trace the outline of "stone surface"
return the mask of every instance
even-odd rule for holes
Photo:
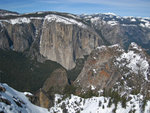
[[[58,93],[62,93],[65,87],[68,83],[67,75],[66,70],[62,69],[64,68],[58,68],[60,69],[56,69],[45,82],[42,89],[47,93],[50,93],[51,95],[52,91]]]

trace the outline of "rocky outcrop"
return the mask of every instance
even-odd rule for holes
[[[45,108],[49,108],[52,107],[54,103],[53,104],[54,100],[54,96],[56,93],[61,94],[63,94],[64,90],[66,86],[67,84],[68,86],[68,80],[66,70],[62,68],[59,68],[57,69],[51,74],[49,78],[47,78],[47,79],[43,85],[43,87],[35,93],[35,97],[31,100],[33,103],[37,105]]]
[[[116,82],[116,81],[122,77],[121,73],[120,73],[116,67],[113,62],[115,57],[121,54],[121,49],[117,44],[116,46],[110,47],[103,46],[99,47],[90,54],[81,72],[77,78],[74,83],[75,85],[79,86],[79,92],[83,92],[81,93],[87,92],[87,91],[92,89],[93,90],[99,90],[107,87],[107,89],[111,88]]]
[[[45,82],[42,89],[47,93],[49,93],[51,96],[54,92],[54,95],[56,93],[60,93],[60,95],[63,91],[66,85],[68,85],[68,82],[66,70],[62,68],[58,68],[60,69],[56,69]]]
[[[138,46],[134,43],[131,43],[127,52],[126,52],[118,45],[108,46],[103,46],[99,47],[90,54],[83,68],[83,69],[76,80],[75,80],[74,84],[78,86],[78,92],[84,93],[90,90],[98,91],[105,88],[106,90],[112,89],[116,90],[121,93],[126,94],[132,93],[136,91],[135,90],[139,93],[140,93],[149,97],[150,93],[146,92],[149,90],[150,72],[150,65],[149,58],[145,52]]]

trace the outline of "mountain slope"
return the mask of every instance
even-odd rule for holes
[[[103,41],[99,35],[85,22],[80,18],[74,15],[54,12],[36,12],[38,13],[33,13],[21,15],[19,15],[12,17],[6,17],[1,19],[0,22],[0,26],[1,30],[0,39],[1,43],[0,44],[0,48],[5,49],[11,49],[15,51],[22,52],[28,51],[28,54],[34,58],[36,57],[40,62],[42,60],[38,57],[44,56],[46,60],[47,59],[58,62],[59,63],[64,67],[69,70],[74,68],[76,64],[75,65],[75,61],[79,58],[83,58],[85,56],[83,55],[88,55],[95,47],[100,45],[103,44]]]
[[[150,49],[149,51],[150,45],[150,18],[131,17],[122,17],[112,13],[105,13],[103,14],[99,14],[85,15],[81,15],[81,18],[85,19],[88,22],[93,26],[99,35],[104,39],[106,43],[110,45],[114,44],[118,44],[118,43],[126,49],[127,49],[131,42],[135,42],[143,48],[145,48],[150,54]]]
[[[0,9],[0,17],[9,16],[11,16],[16,15],[16,17],[19,13],[6,10]]]
[[[7,113],[20,113],[18,112],[25,113],[48,113],[48,110],[43,108],[41,108],[32,104],[27,98],[24,93],[19,92],[13,89],[6,84],[1,84],[0,82],[0,112]]]
[[[98,91],[105,88],[105,89],[109,90],[114,88],[114,90],[116,90],[120,93],[126,94],[127,95],[136,90],[137,90],[137,92],[149,97],[150,93],[148,92],[150,89],[149,84],[150,86],[150,58],[137,44],[133,43],[131,43],[127,52],[126,52],[118,45],[108,46],[103,46],[99,47],[90,54],[81,72],[77,78],[74,83],[78,86],[80,87],[77,89],[81,91],[78,91],[84,93],[86,92],[91,89],[91,90]]]
[[[117,105],[113,102],[113,98],[109,97],[99,96],[101,97],[94,97],[86,99],[73,95],[72,95],[64,100],[62,100],[62,95],[55,95],[55,103],[54,107],[50,108],[50,110],[33,105],[27,98],[25,95],[32,95],[29,93],[22,93],[15,90],[5,84],[0,84],[0,112],[13,113],[19,112],[24,113],[56,113],[54,112],[61,113],[67,113],[65,112],[74,113],[80,112],[83,113],[93,113],[97,112],[110,113],[116,112],[117,113],[123,112],[122,113],[136,112],[137,113],[143,112],[144,113],[149,113],[150,111],[149,107],[150,105],[150,101],[146,101],[146,103],[143,108],[143,96],[139,94],[140,95],[129,95],[130,99],[130,100],[125,103],[126,105],[123,104],[122,101],[118,101]],[[109,102],[112,101],[112,103]]]
[[[36,60],[31,60],[28,56],[27,58],[24,54],[12,51],[8,51],[0,50],[0,82],[2,83],[6,83],[10,85],[12,87],[20,91],[27,91],[34,92],[38,90],[42,87],[43,84],[48,77],[50,77],[51,73],[55,70],[62,67],[61,65],[55,62],[51,61],[46,61],[42,63],[37,62]]]
[[[123,104],[123,100],[117,102],[117,105],[114,101],[113,98],[109,97],[104,97],[102,96],[98,97],[94,97],[86,99],[82,98],[78,96],[72,95],[64,100],[60,99],[63,98],[59,95],[56,95],[55,102],[55,103],[54,107],[50,108],[50,112],[53,113],[57,112],[60,113],[79,113],[77,112],[84,113],[118,113],[133,113],[131,112],[140,113],[149,113],[150,111],[149,107],[150,105],[150,101],[146,101],[146,103],[143,110],[143,96],[141,95],[130,95],[130,100],[125,103],[125,105]]]
[[[37,57],[40,62],[42,60],[38,57],[41,55],[50,60],[55,61],[59,63],[67,69],[69,70],[74,68],[76,64],[75,61],[79,58],[83,58],[84,55],[89,55],[92,50],[96,47],[105,44],[110,45],[120,43],[126,50],[131,42],[135,42],[144,48],[149,52],[150,44],[150,18],[121,17],[114,14],[103,14],[83,15],[77,16],[72,14],[55,12],[37,12],[35,13],[31,13],[13,16],[3,16],[0,20],[1,34],[0,39],[2,43],[0,44],[0,48],[5,49],[11,49],[21,52],[28,51],[29,56],[30,54],[33,58]]]
[[[96,112],[115,112],[120,113],[121,111],[125,113],[128,112],[149,113],[150,99],[150,57],[145,51],[150,52],[150,18],[121,17],[114,14],[104,14],[82,15],[78,16],[73,14],[54,12],[40,12],[24,14],[7,14],[7,11],[1,11],[5,14],[0,17],[0,81],[9,84],[18,90],[28,91],[32,91],[34,92],[38,90],[40,92],[36,92],[37,104],[47,108],[51,107],[50,112]],[[47,112],[47,110],[38,108],[29,103],[30,106],[26,105],[27,101],[21,92],[20,94],[6,85],[1,84],[0,98],[1,110],[6,110],[3,112],[19,112],[20,110],[23,112],[32,112],[29,110],[33,109],[33,112],[41,112],[35,109]],[[57,95],[56,93],[64,94],[62,95]],[[20,98],[19,94],[22,95]],[[55,102],[54,99],[54,94],[55,96]],[[70,95],[72,93],[75,95]]]

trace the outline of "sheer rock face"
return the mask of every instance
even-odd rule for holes
[[[77,26],[73,25],[67,25],[60,23],[56,23],[54,22],[50,23],[46,21],[45,21],[43,25],[44,27],[42,31],[42,33],[40,43],[40,53],[47,58],[52,60],[58,62],[67,69],[71,69],[75,67],[75,60],[82,57],[82,59],[84,55],[86,55],[90,54],[91,50],[92,50],[99,45],[98,43],[99,41],[101,45],[102,43],[102,41],[98,35],[91,30],[81,28]]]
[[[1,30],[0,37],[0,48],[5,49],[11,49],[15,51],[21,52],[28,51],[30,55],[34,58],[35,57],[41,59],[38,57],[44,56],[46,60],[47,59],[58,62],[59,63],[64,67],[67,69],[71,69],[75,67],[75,60],[89,54],[94,48],[102,44],[103,44],[103,42],[99,35],[91,28],[76,20],[75,18],[71,19],[70,17],[67,18],[62,16],[54,15],[56,16],[56,20],[49,20],[45,18],[47,17],[16,17],[15,19],[11,19],[5,20],[0,21],[0,26]],[[59,19],[63,19],[64,20],[58,22]],[[73,21],[72,23],[68,23],[68,22]],[[67,21],[64,19],[68,19]],[[81,25],[83,24],[83,26],[79,26]]]

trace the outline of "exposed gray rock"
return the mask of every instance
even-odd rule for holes
[[[103,42],[101,38],[91,29],[84,29],[74,25],[66,25],[62,23],[58,23],[54,22],[50,23],[46,21],[45,21],[43,25],[44,29],[43,27],[40,43],[40,53],[44,56],[51,60],[55,61],[59,63],[67,69],[71,69],[75,67],[75,60],[78,58],[83,58],[84,55],[86,55],[90,54],[91,50],[92,50],[99,45],[101,45]],[[99,42],[101,43],[98,43]]]

